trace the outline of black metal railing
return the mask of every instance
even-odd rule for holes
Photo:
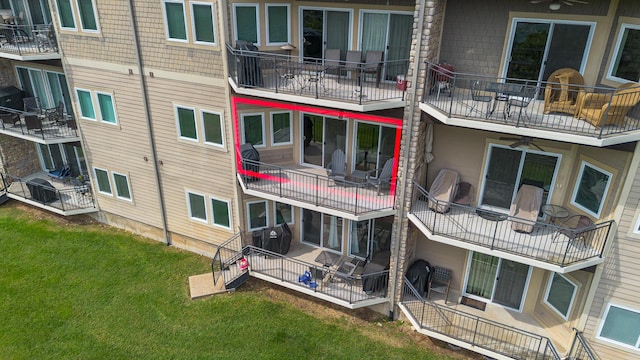
[[[303,288],[311,289],[314,293],[321,294],[352,304],[374,299],[386,297],[387,286],[389,278],[389,270],[363,275],[352,276],[341,273],[334,269],[320,265],[309,263],[292,258],[257,247],[249,245],[244,248],[244,253],[249,262],[251,273],[258,273],[269,277],[280,282],[285,282]],[[311,275],[310,282],[306,283],[298,280],[308,271]]]
[[[214,286],[221,278],[225,285],[225,286],[231,283],[243,274],[237,267],[232,266],[236,261],[243,257],[242,250],[242,233],[238,232],[230,238],[218,246],[212,260],[211,264]]]
[[[414,189],[411,213],[434,235],[444,236],[490,249],[502,251],[564,267],[593,258],[602,257],[611,226],[613,221],[607,221],[582,229],[571,229],[540,221],[533,222],[484,209],[437,200],[418,184],[414,182]],[[531,224],[534,230],[530,233],[514,232],[511,227],[514,222]]]
[[[481,348],[514,359],[549,359],[557,360],[561,359],[556,349],[548,338],[513,327],[486,319],[426,300],[419,293],[405,277],[403,284],[403,290],[401,303],[408,312],[407,316],[412,317],[422,330],[427,330],[469,344],[474,347]]]
[[[596,138],[601,138],[640,130],[640,88],[637,84],[617,89],[589,86],[486,76],[452,71],[435,64],[427,62],[427,77],[422,101],[436,109],[449,118],[464,118],[473,120],[573,134]]]
[[[320,99],[345,101],[352,103],[362,104],[395,99],[404,100],[406,88],[406,82],[397,82],[399,78],[406,79],[409,60],[383,61],[376,65],[372,65],[361,62],[334,61],[311,58],[301,59],[297,56],[258,51],[240,50],[227,45],[230,76],[239,87],[254,88],[271,91],[278,93],[286,93]]]
[[[568,359],[575,360],[599,360],[595,353],[591,348],[581,332],[574,328],[575,335],[569,353]]]
[[[58,50],[55,31],[52,25],[20,25],[0,24],[0,53],[7,53],[21,55],[26,55],[50,53],[58,54]]]
[[[69,211],[87,209],[95,209],[95,204],[90,184],[81,184],[74,186],[58,189],[43,179],[32,179],[28,180],[7,174],[0,174],[2,179],[3,185],[7,193],[51,207],[64,211]]]
[[[380,194],[375,187],[368,183],[332,179],[325,175],[320,175],[255,161],[244,159],[242,161],[243,169],[254,169],[249,175],[240,175],[244,185],[247,189],[269,194],[284,198],[295,200],[323,207],[351,213],[357,215],[369,212],[393,208],[395,195],[385,195],[384,191],[388,189],[390,185],[386,185]],[[396,179],[391,178],[391,184]]]
[[[56,116],[49,116],[50,112],[54,112],[54,109],[48,110],[43,110],[39,113],[28,112],[0,106],[0,129],[6,133],[11,134],[16,134],[34,137],[44,140],[48,140],[64,138],[77,138],[79,135],[76,120],[70,115],[66,115],[61,118]]]

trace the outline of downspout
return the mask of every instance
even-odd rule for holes
[[[130,15],[130,24],[133,31],[133,37],[136,59],[136,63],[139,74],[140,87],[142,91],[142,96],[144,116],[147,124],[147,131],[150,143],[151,152],[150,157],[153,165],[158,193],[158,200],[160,207],[163,235],[165,243],[168,246],[172,245],[167,229],[167,219],[160,173],[156,156],[156,147],[154,139],[153,126],[149,114],[149,104],[147,86],[143,71],[141,57],[141,51],[139,46],[137,25],[134,20],[135,14],[131,0],[127,1]]]
[[[404,147],[402,153],[402,167],[405,177],[400,183],[397,199],[401,199],[400,210],[397,215],[399,225],[403,222],[405,217],[403,205],[406,197],[407,178],[406,177],[409,160],[411,138],[410,134],[413,128],[415,114],[414,114],[416,98],[416,93],[418,85],[418,77],[420,65],[420,56],[422,43],[425,7],[426,0],[420,0],[419,5],[419,15],[417,28],[416,45],[414,56],[414,70],[410,80],[412,85],[409,106],[409,112],[410,116],[407,120],[404,142]],[[399,230],[394,249],[394,269],[392,279],[394,280],[391,289],[389,318],[394,321],[394,314],[396,293],[397,285],[395,281],[398,279],[399,265],[398,267],[400,256],[401,230]]]

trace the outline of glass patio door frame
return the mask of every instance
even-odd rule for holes
[[[509,35],[509,41],[507,47],[501,77],[506,78],[510,62],[517,25],[521,22],[525,22],[543,24],[549,24],[549,32],[545,44],[545,48],[538,74],[538,82],[548,80],[543,78],[545,71],[545,65],[549,56],[549,52],[551,41],[553,38],[554,26],[558,24],[583,25],[591,27],[586,43],[581,63],[580,69],[576,69],[582,74],[584,74],[585,69],[596,26],[596,22],[582,21],[556,20],[532,18],[512,18],[511,27]]]
[[[324,60],[324,55],[327,48],[327,12],[331,11],[348,13],[349,19],[348,29],[353,29],[354,13],[353,9],[345,8],[319,7],[307,6],[300,6],[298,11],[299,35],[299,44],[304,44],[304,17],[303,15],[305,10],[323,11],[322,50],[322,57]],[[352,50],[353,32],[352,30],[347,33],[347,50]],[[299,58],[302,63],[304,57],[304,51],[301,46],[299,53]]]
[[[495,301],[497,291],[499,284],[499,279],[504,261],[513,261],[490,255],[484,254],[483,255],[499,259],[494,276],[490,298],[488,298],[468,293],[467,288],[471,272],[472,259],[474,252],[469,250],[465,276],[462,290],[462,294],[467,297],[481,301],[488,301],[495,305],[521,312],[524,304],[529,287],[533,266],[519,263],[528,267],[527,275],[523,286],[523,290],[520,299],[519,307],[515,308],[501,304]]]
[[[299,217],[301,219],[300,234],[300,242],[307,245],[320,248],[326,251],[334,252],[334,253],[342,255],[344,247],[344,239],[345,219],[334,215],[327,214],[317,211],[309,209],[300,208],[300,212]],[[314,212],[321,215],[320,224],[320,228],[319,245],[309,241],[305,241],[304,216],[304,210]],[[338,222],[341,222],[340,231],[337,235],[338,235],[338,242],[340,249],[338,250],[330,247],[325,241],[325,223],[330,222],[332,217],[336,217],[336,225],[339,225]]]
[[[366,121],[356,120],[354,124],[354,139],[352,147],[352,163],[351,170],[355,172],[358,161],[358,126],[361,124],[365,124],[379,127],[378,128],[378,135],[375,158],[375,165],[374,169],[380,169],[384,166],[384,162],[380,161],[381,153],[381,147],[383,140],[383,133],[382,129],[383,127],[394,132],[394,136],[392,146],[392,151],[389,157],[393,157],[395,153],[395,144],[397,133],[397,128],[393,126],[389,126],[381,123],[370,122]]]
[[[537,154],[552,157],[556,157],[557,161],[549,188],[547,192],[547,201],[552,198],[552,194],[555,186],[560,165],[562,158],[561,154],[543,151],[535,150],[528,148],[512,148],[508,145],[494,144],[493,143],[488,146],[486,158],[483,171],[482,181],[478,198],[479,202],[478,207],[490,209],[490,210],[505,213],[509,212],[509,208],[502,208],[490,205],[486,205],[483,203],[484,195],[486,188],[488,172],[490,167],[490,163],[492,158],[492,148],[501,148],[521,152],[520,160],[515,181],[515,185],[512,194],[510,203],[512,203],[516,196],[519,185],[522,179],[523,171],[527,154]]]
[[[299,115],[299,119],[301,120],[300,133],[300,164],[305,166],[317,168],[326,168],[325,158],[328,158],[325,153],[326,143],[326,120],[329,119],[344,122],[345,128],[345,156],[349,148],[347,147],[349,136],[349,124],[348,119],[343,119],[325,116],[317,114],[311,113],[307,113],[301,112]],[[322,118],[323,123],[322,146],[322,151],[321,155],[322,161],[322,165],[318,165],[310,163],[305,163],[304,126],[304,116],[306,115],[317,116]],[[328,154],[330,159],[331,154]]]

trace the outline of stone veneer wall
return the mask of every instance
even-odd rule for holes
[[[14,176],[23,177],[41,170],[38,155],[34,143],[18,138],[6,135],[0,135],[0,162],[2,166],[2,172]]]

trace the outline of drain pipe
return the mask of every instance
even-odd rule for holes
[[[413,85],[410,96],[409,109],[409,116],[407,120],[405,135],[403,140],[405,145],[402,152],[402,169],[404,169],[405,178],[400,184],[397,198],[401,199],[400,210],[397,216],[397,224],[402,224],[405,218],[404,209],[404,204],[406,196],[407,184],[410,180],[406,178],[407,170],[409,164],[410,146],[412,139],[411,135],[414,122],[414,115],[420,63],[420,57],[422,42],[424,22],[425,6],[426,0],[420,0],[419,5],[419,14],[416,39],[416,47],[414,55],[414,70],[410,80]],[[400,248],[402,229],[400,226],[398,237],[396,240],[394,248],[394,269],[393,274],[394,284],[391,288],[391,294],[390,299],[391,301],[389,315],[390,320],[394,321],[394,314],[396,293],[397,285],[395,281],[398,277],[399,270]]]
[[[144,116],[147,124],[147,130],[150,143],[151,152],[150,156],[154,169],[156,183],[158,191],[158,200],[160,207],[163,235],[165,244],[168,246],[172,245],[167,229],[167,219],[160,173],[156,156],[156,147],[154,138],[153,127],[149,113],[149,104],[146,80],[145,79],[142,66],[141,53],[138,36],[138,30],[135,21],[135,12],[133,8],[131,0],[127,1],[130,15],[130,24],[133,31],[133,37],[136,59],[136,64],[138,69],[140,82],[140,87],[142,91],[142,96]]]

